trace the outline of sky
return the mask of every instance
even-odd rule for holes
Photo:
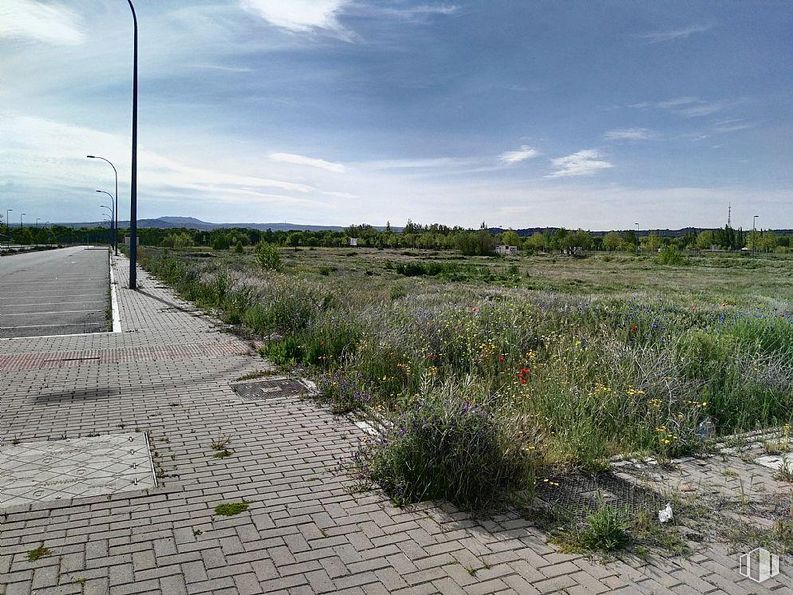
[[[214,222],[286,222],[323,225],[431,223],[519,228],[545,226],[592,229],[650,229],[724,226],[731,204],[733,226],[750,228],[755,214],[760,227],[793,228],[793,3],[788,0],[589,1],[470,0],[136,0],[139,28],[139,124],[138,217],[191,216]],[[103,216],[96,189],[114,192],[111,166],[84,156],[97,154],[113,161],[119,170],[120,218],[129,217],[132,19],[125,0],[1,0],[0,5],[0,215],[11,207],[10,221],[92,221]]]

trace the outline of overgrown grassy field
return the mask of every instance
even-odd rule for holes
[[[141,264],[187,298],[266,339],[261,353],[280,366],[301,368],[317,380],[336,413],[361,408],[379,412],[392,422],[386,435],[362,450],[357,461],[362,474],[383,486],[397,503],[444,497],[468,509],[481,509],[507,493],[528,489],[551,468],[570,467],[598,470],[614,454],[645,453],[666,457],[701,449],[704,437],[789,423],[793,417],[793,258],[784,256],[750,257],[734,254],[687,255],[680,266],[661,265],[653,256],[594,254],[584,258],[542,255],[507,258],[461,257],[452,252],[280,248],[280,257],[257,258],[256,252],[144,249]]]

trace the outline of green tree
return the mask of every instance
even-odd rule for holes
[[[526,239],[526,247],[531,250],[536,251],[542,251],[546,249],[547,241],[545,234],[542,232],[536,232]]]
[[[652,231],[649,235],[642,239],[641,243],[642,245],[642,249],[648,252],[652,252],[653,253],[658,252],[662,245],[662,241],[658,234]]]
[[[255,251],[256,259],[259,264],[263,269],[277,271],[281,270],[282,265],[279,251],[276,245],[265,242],[260,242],[256,247]]]
[[[760,233],[758,249],[765,252],[773,252],[777,245],[777,238],[773,231],[768,230]]]
[[[704,230],[697,235],[696,243],[696,247],[701,250],[709,249],[716,244],[716,239],[714,234],[712,230]]]
[[[605,250],[612,251],[619,250],[623,244],[623,240],[619,233],[613,231],[609,231],[604,237],[602,243]]]
[[[520,247],[522,243],[521,237],[515,231],[510,229],[502,233],[500,239],[501,243],[505,245],[516,246]]]

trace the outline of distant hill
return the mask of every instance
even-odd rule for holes
[[[340,226],[307,225],[287,223],[210,223],[191,217],[166,216],[153,219],[139,219],[137,223],[139,228],[155,228],[166,229],[185,228],[203,231],[210,231],[215,229],[232,228],[242,228],[255,229],[263,231],[270,229],[274,231],[290,231],[294,230],[305,231],[320,231],[325,230],[340,231],[344,228]],[[79,222],[61,223],[55,224],[73,228],[107,226],[107,221],[100,222]],[[129,226],[129,221],[119,220],[119,228],[125,228]]]

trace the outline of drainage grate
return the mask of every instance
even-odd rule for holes
[[[231,385],[232,389],[241,397],[248,400],[261,400],[282,397],[296,397],[305,396],[314,392],[313,388],[308,382],[298,379],[279,377],[273,377],[264,380],[236,383]]]
[[[537,485],[537,497],[551,508],[561,511],[574,518],[583,518],[597,507],[599,498],[608,504],[626,508],[632,512],[648,510],[653,513],[661,508],[665,502],[660,495],[651,490],[609,472],[590,474],[573,472],[539,481]]]

